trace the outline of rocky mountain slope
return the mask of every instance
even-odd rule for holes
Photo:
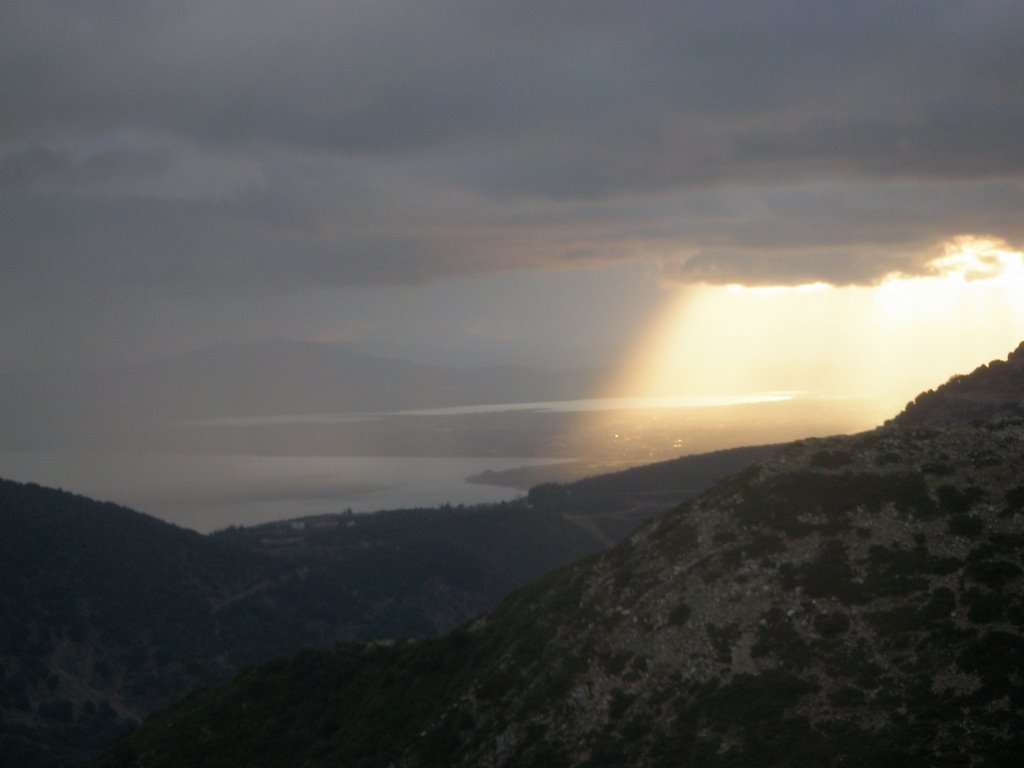
[[[621,539],[656,508],[689,497],[716,478],[748,464],[768,449],[749,448],[681,459],[568,485],[547,485],[530,500],[483,507],[388,511],[370,515],[338,515],[228,530],[205,537],[119,506],[32,485],[0,481],[0,766],[80,765],[121,730],[199,686],[224,681],[245,665],[344,640],[435,636],[479,615],[515,588],[555,568]]]
[[[950,405],[932,422],[914,405],[895,422],[866,434],[797,442],[644,526],[616,548],[572,565],[515,594],[490,614],[441,640],[390,645],[345,645],[245,672],[231,684],[195,695],[153,718],[99,761],[101,766],[247,765],[482,766],[1017,765],[1024,742],[1024,420],[1002,405],[981,418],[972,406],[959,419]],[[971,392],[970,385],[987,386],[990,367],[937,390],[937,396],[971,404],[992,398]],[[998,395],[1003,404],[1024,401],[1024,380]]]

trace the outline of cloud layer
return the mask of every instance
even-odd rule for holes
[[[4,3],[0,13],[0,288],[7,302],[106,296],[127,290],[146,295],[261,295],[312,286],[412,283],[466,272],[541,268],[642,258],[659,262],[675,279],[718,282],[870,282],[895,269],[913,273],[955,233],[974,232],[1024,242],[1024,45],[1024,13],[1015,1],[753,2],[472,1],[182,0],[175,2],[40,0]]]

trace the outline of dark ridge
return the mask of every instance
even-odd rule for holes
[[[981,366],[969,374],[955,376],[939,388],[921,393],[891,422],[903,426],[944,423],[989,421],[995,419],[1024,419],[1024,342],[1004,360],[997,360]]]

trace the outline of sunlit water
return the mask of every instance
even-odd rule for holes
[[[385,509],[499,502],[515,498],[521,490],[466,481],[477,474],[576,460],[595,466],[626,466],[744,444],[777,442],[811,435],[855,431],[873,426],[879,421],[859,405],[793,392],[770,392],[744,395],[593,399],[466,406],[379,414],[319,414],[210,419],[177,425],[197,438],[174,450],[154,442],[141,450],[47,450],[0,452],[0,477],[62,488],[94,498],[123,504],[176,524],[204,532],[226,527],[342,511],[369,512]],[[353,454],[352,446],[369,445],[385,434],[383,455],[321,455],[328,450]],[[295,435],[316,435],[331,429],[328,440],[296,440]],[[443,435],[437,444],[419,438]],[[492,450],[497,456],[473,454]],[[406,455],[415,452],[446,455]]]
[[[652,410],[661,409],[723,407],[739,405],[785,402],[806,393],[796,391],[701,396],[697,395],[650,397],[612,397],[518,403],[500,403],[442,407],[377,413],[270,415],[214,418],[181,422],[186,425],[203,426],[266,426],[309,423],[338,424],[364,423],[378,419],[400,416],[450,416],[526,412],[577,413],[628,410]]]

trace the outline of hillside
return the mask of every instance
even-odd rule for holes
[[[1024,736],[1024,421],[999,408],[995,420],[978,422],[976,412],[913,427],[897,422],[863,435],[799,441],[647,524],[617,547],[552,574],[503,602],[494,612],[441,640],[385,645],[345,645],[244,672],[232,684],[201,693],[154,717],[97,763],[101,766],[245,765],[480,766],[1017,765]],[[954,382],[958,397],[974,400]]]
[[[232,669],[208,645],[214,637],[208,606],[254,579],[252,560],[236,548],[169,525],[124,508],[41,487],[0,480],[0,712],[0,763],[13,765],[12,754],[27,764],[56,755],[73,757],[90,752],[143,713],[169,702],[182,688],[199,679],[221,679]]]
[[[76,765],[117,732],[196,687],[224,680],[246,665],[343,640],[433,636],[480,614],[517,586],[601,546],[590,533],[558,515],[513,505],[482,509],[412,510],[236,529],[205,537],[120,507],[37,486],[0,482],[0,647],[0,764],[37,765]]]
[[[969,374],[956,376],[936,390],[929,390],[921,394],[904,409],[892,422],[904,426],[929,423],[934,424],[992,420],[1000,418],[1024,416],[1024,405],[1021,401],[1021,393],[1024,389],[1024,342],[1004,360],[996,360],[981,366]]]
[[[563,486],[547,485],[536,499],[484,507],[404,510],[365,515],[339,515],[282,522],[202,536],[121,507],[38,486],[0,480],[0,765],[78,765],[121,730],[198,686],[224,681],[246,665],[341,641],[435,636],[479,615],[517,587],[623,537],[656,509],[678,502],[769,450],[751,448],[680,459]]]

